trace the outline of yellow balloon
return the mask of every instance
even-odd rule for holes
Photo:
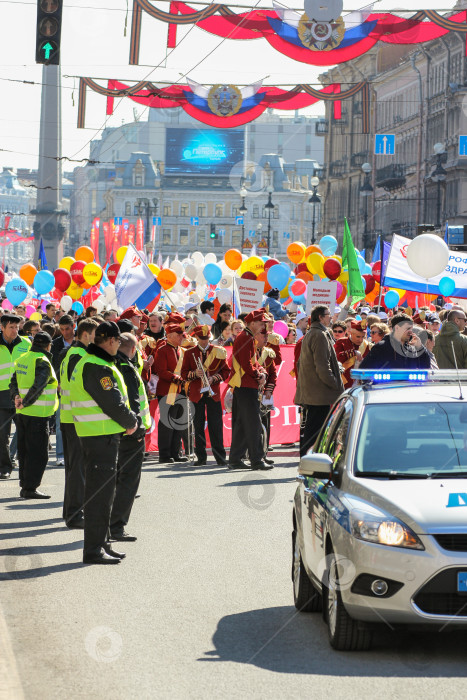
[[[60,262],[58,266],[60,268],[66,269],[66,270],[70,271],[71,266],[75,261],[74,257],[69,256],[65,256]]]
[[[86,264],[82,272],[82,274],[86,283],[92,286],[97,285],[101,280],[103,275],[103,271],[100,265],[94,262],[89,262],[91,263]]]
[[[329,256],[334,259],[335,259],[341,263],[342,265],[342,257],[339,255],[331,255],[333,256]]]
[[[73,300],[77,300],[83,295],[84,291],[84,289],[80,286],[74,282],[73,281],[67,290],[66,289],[66,294],[72,298]]]
[[[239,269],[239,273],[240,277],[244,272],[252,272],[257,275],[264,271],[264,261],[260,257],[256,256],[252,256],[243,261]]]
[[[314,274],[318,274],[322,277],[324,277],[323,265],[325,261],[324,256],[319,253],[315,252],[309,255],[306,262],[307,267],[310,273]]]
[[[156,265],[153,263],[148,263],[148,266],[151,272],[157,277],[160,271],[160,268]]]
[[[31,314],[29,318],[33,321],[38,321],[42,320],[42,314],[36,311]]]
[[[337,280],[343,284],[345,284],[347,283],[349,278],[349,274],[348,271],[344,271],[344,269],[339,276]]]
[[[123,260],[127,251],[127,246],[121,246],[116,252],[116,258],[118,263],[121,264],[123,263]]]
[[[280,292],[280,298],[283,299],[287,299],[290,295],[289,296],[289,291],[288,289],[291,282],[291,280],[289,280],[289,281],[284,288]]]

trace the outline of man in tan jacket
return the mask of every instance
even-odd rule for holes
[[[331,313],[328,307],[319,304],[312,309],[310,329],[303,338],[298,367],[297,387],[295,397],[295,403],[301,405],[305,411],[306,415],[300,442],[300,455],[304,456],[313,445],[332,405],[344,390],[337,359],[333,345],[334,341],[328,329],[331,322]]]

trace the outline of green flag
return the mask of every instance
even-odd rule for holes
[[[347,219],[345,219],[343,242],[343,250],[342,259],[343,267],[347,267],[349,276],[348,287],[348,296],[352,298],[352,304],[365,298],[365,291],[361,273],[360,272],[357,261],[357,254],[353,244],[350,230],[348,224]]]

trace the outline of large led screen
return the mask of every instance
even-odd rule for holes
[[[192,173],[201,174],[229,174],[233,166],[243,160],[244,154],[244,130],[201,130],[185,128],[173,129],[168,128],[166,132],[166,152],[165,173],[172,174]]]

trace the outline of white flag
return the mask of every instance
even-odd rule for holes
[[[155,298],[160,291],[160,286],[143,258],[143,254],[137,251],[133,244],[130,243],[115,281],[115,291],[118,303],[124,310],[134,304],[146,293],[150,294],[154,291],[153,298]]]

